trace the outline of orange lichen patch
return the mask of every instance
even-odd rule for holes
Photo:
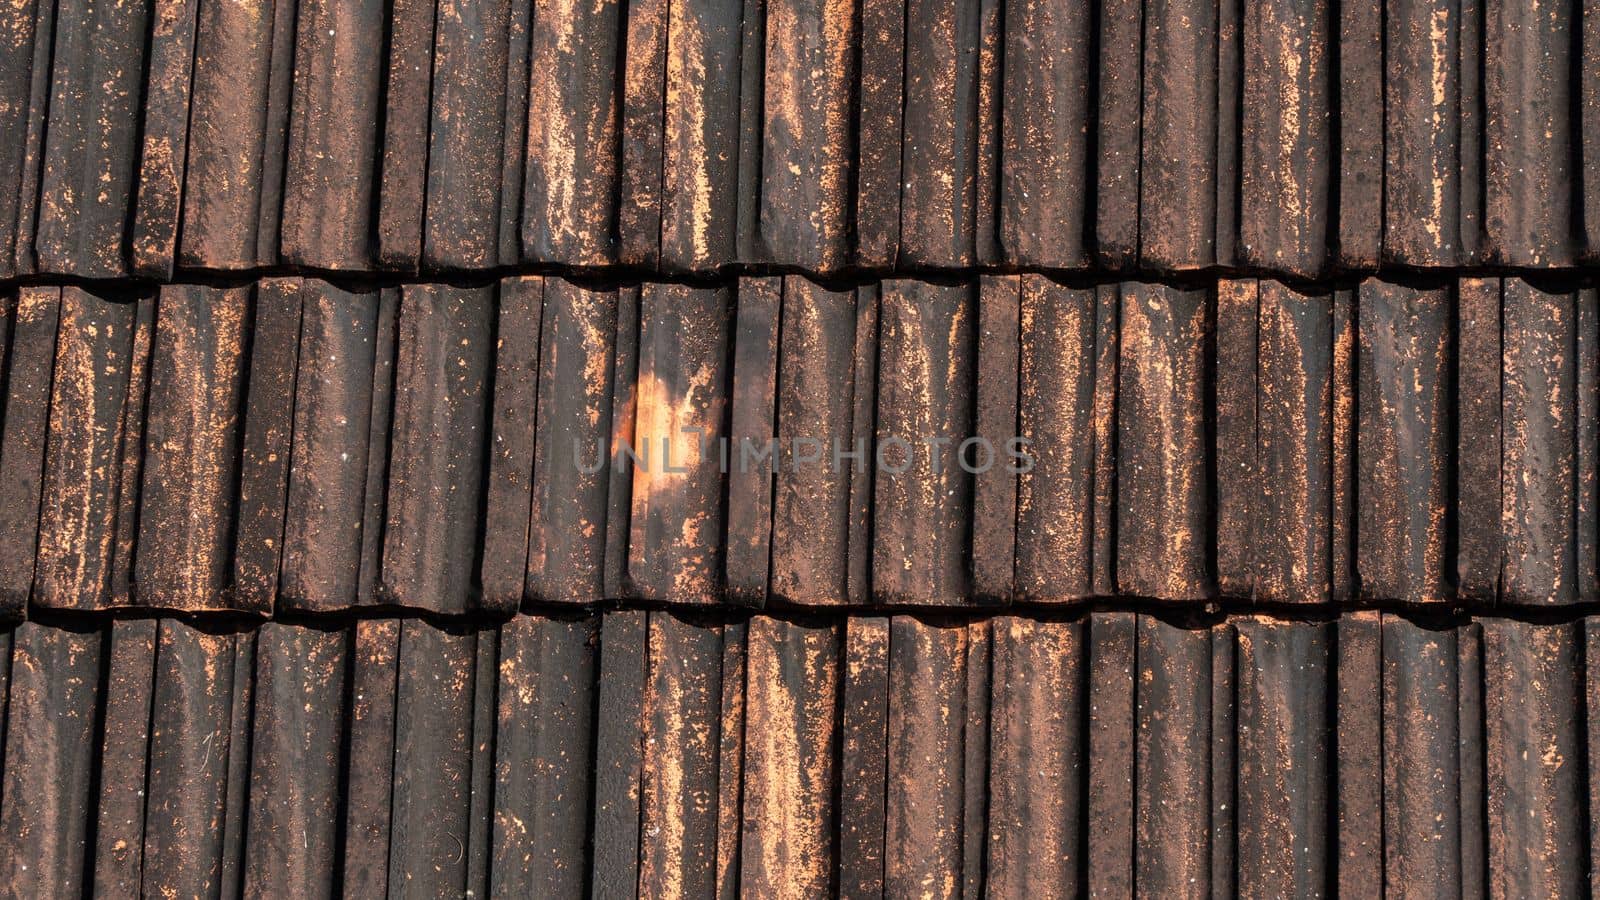
[[[716,598],[721,588],[723,485],[720,439],[725,435],[723,422],[728,396],[728,350],[732,332],[730,297],[721,290],[668,287],[645,295],[633,447],[640,461],[633,466],[628,574],[640,596],[707,602]]]
[[[696,396],[697,390],[707,389],[710,375],[709,367],[701,367],[692,375],[686,391],[679,393],[668,384],[650,374],[641,375],[637,389],[637,411],[635,419],[635,449],[643,461],[645,452],[650,455],[649,465],[635,466],[634,497],[648,497],[652,491],[670,491],[705,460],[705,398]]]

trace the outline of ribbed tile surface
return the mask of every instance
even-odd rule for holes
[[[170,277],[175,270],[243,270],[284,265],[353,272],[471,271],[532,264],[708,273],[733,264],[790,266],[813,272],[1005,266],[1169,272],[1237,266],[1300,277],[1385,266],[1566,268],[1600,254],[1600,132],[1593,124],[1600,72],[1591,19],[1574,1],[1525,6],[1499,0],[1272,0],[1242,4],[1197,0],[1106,0],[1091,4],[987,0],[951,7],[926,0],[597,0],[269,0],[246,7],[200,0],[18,0],[0,18],[8,58],[0,73],[0,274]]]
[[[172,619],[125,619],[95,627],[29,623],[5,632],[6,774],[0,797],[0,868],[20,895],[156,893],[252,895],[644,895],[1053,896],[1089,893],[1173,896],[1408,895],[1580,896],[1589,888],[1590,804],[1600,773],[1590,748],[1600,630],[1586,619],[1555,625],[1496,618],[1420,621],[1371,611],[1311,622],[1240,615],[1187,622],[1111,610],[1070,617],[703,617],[669,611],[516,617],[497,625],[456,626],[409,618],[211,628]]]
[[[1146,598],[1174,605],[1226,599],[1267,605],[1433,604],[1486,608],[1574,606],[1600,600],[1596,552],[1600,300],[1586,279],[1465,278],[1314,288],[1246,278],[1189,286],[1137,281],[1086,286],[1028,275],[821,285],[802,276],[746,277],[715,285],[607,283],[525,275],[465,287],[438,283],[352,290],[313,278],[277,277],[235,287],[19,287],[4,301],[11,345],[0,456],[5,479],[0,587],[11,616],[33,608],[327,613],[377,605],[451,614],[618,600],[687,605],[914,607]]]
[[[969,0],[17,0],[0,10],[0,880],[13,896],[1068,897],[1581,897],[1600,888],[1600,292],[1600,15],[1577,0]]]

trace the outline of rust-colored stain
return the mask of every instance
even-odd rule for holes
[[[1067,897],[1584,896],[1600,890],[1600,399],[1600,21],[1578,3],[1483,4],[1448,0],[976,0],[18,0],[0,4],[0,875],[13,896]]]

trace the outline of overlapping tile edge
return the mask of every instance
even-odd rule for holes
[[[945,896],[1031,896],[1046,893],[1279,896],[1299,892],[1371,897],[1386,885],[1447,895],[1583,896],[1592,882],[1600,748],[1600,626],[1593,619],[1550,625],[1494,617],[1429,623],[1369,610],[1313,622],[1244,615],[1188,624],[1119,611],[1039,618],[1003,614],[960,621],[924,616],[703,617],[689,611],[626,611],[518,616],[490,626],[389,618],[215,628],[178,619],[97,619],[69,627],[31,622],[1,633],[6,772],[0,794],[0,871],[18,894],[377,895],[402,888],[440,897],[520,894],[719,897],[800,888],[813,895],[902,896],[934,883]]]
[[[767,0],[101,2],[23,0],[0,11],[0,483],[0,874],[13,895],[803,895],[1572,896],[1600,893],[1600,526],[1600,310],[1590,267],[1600,256],[1600,18],[1575,3],[1272,0],[1268,2]],[[917,467],[901,480],[826,469],[563,472],[562,441],[677,437],[685,424],[734,439],[1053,436],[1025,476]]]
[[[1251,278],[1196,285],[1127,282],[1082,286],[1025,275],[824,285],[799,276],[741,278],[714,285],[611,284],[526,275],[470,286],[436,283],[363,290],[295,276],[224,286],[23,287],[4,295],[5,403],[0,439],[0,595],[5,611],[143,608],[186,612],[319,613],[366,607],[506,615],[526,605],[607,603],[896,609],[1013,603],[1025,607],[1108,598],[1157,604],[1442,606],[1477,610],[1590,607],[1600,596],[1596,444],[1600,421],[1600,296],[1588,279],[1465,278],[1313,288]]]
[[[918,0],[713,0],[675,7],[663,0],[478,0],[462,6],[358,0],[279,0],[245,9],[186,0],[125,4],[20,0],[0,20],[8,52],[0,83],[0,273],[112,278],[286,266],[353,272],[471,271],[537,264],[708,273],[733,265],[774,265],[818,273],[1005,267],[1157,273],[1234,267],[1301,278],[1396,267],[1510,266],[1549,270],[1594,262],[1600,252],[1600,55],[1594,18],[1574,3],[1281,0],[1265,3],[1117,0],[1056,6],[1034,0],[976,0],[959,8]]]

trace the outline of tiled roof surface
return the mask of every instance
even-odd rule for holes
[[[21,287],[6,303],[11,347],[4,424],[0,594],[12,616],[32,608],[325,613],[379,605],[450,614],[618,599],[680,605],[910,607],[1142,598],[1164,605],[1229,598],[1243,605],[1453,604],[1479,610],[1571,606],[1599,601],[1597,440],[1600,424],[1600,299],[1583,279],[1478,277],[1311,288],[1240,278],[1193,287],[1133,282],[1075,285],[1032,275],[826,286],[802,276],[744,277],[713,286],[592,283],[551,276],[350,290],[314,278],[276,277],[237,286]]]
[[[513,617],[497,625],[443,626],[410,617],[214,628],[175,619],[117,619],[94,626],[27,623],[4,638],[8,705],[0,874],[24,897],[71,893],[277,896],[494,895],[797,896],[1055,896],[1059,895],[1240,896],[1582,896],[1590,889],[1592,816],[1600,772],[1584,750],[1599,738],[1600,624],[1582,620],[1552,625],[1493,618],[1420,624],[1376,611],[1306,622],[1245,615],[1185,623],[1121,611],[1062,617],[723,617],[640,610]]]
[[[504,0],[305,0],[235,4],[180,0],[17,0],[0,13],[8,60],[0,71],[0,273],[169,277],[176,270],[234,271],[285,265],[356,272],[468,271],[537,264],[707,273],[735,264],[791,266],[814,272],[1003,266],[1166,272],[1237,266],[1301,277],[1378,267],[1565,267],[1600,256],[1600,36],[1576,0],[1525,5],[1501,0],[1273,0],[1269,2],[977,0],[956,5],[920,0]]]
[[[1600,13],[1576,0],[963,0],[19,0],[0,8],[0,892],[15,896],[1169,897],[1590,896],[1600,887],[1600,257]]]

